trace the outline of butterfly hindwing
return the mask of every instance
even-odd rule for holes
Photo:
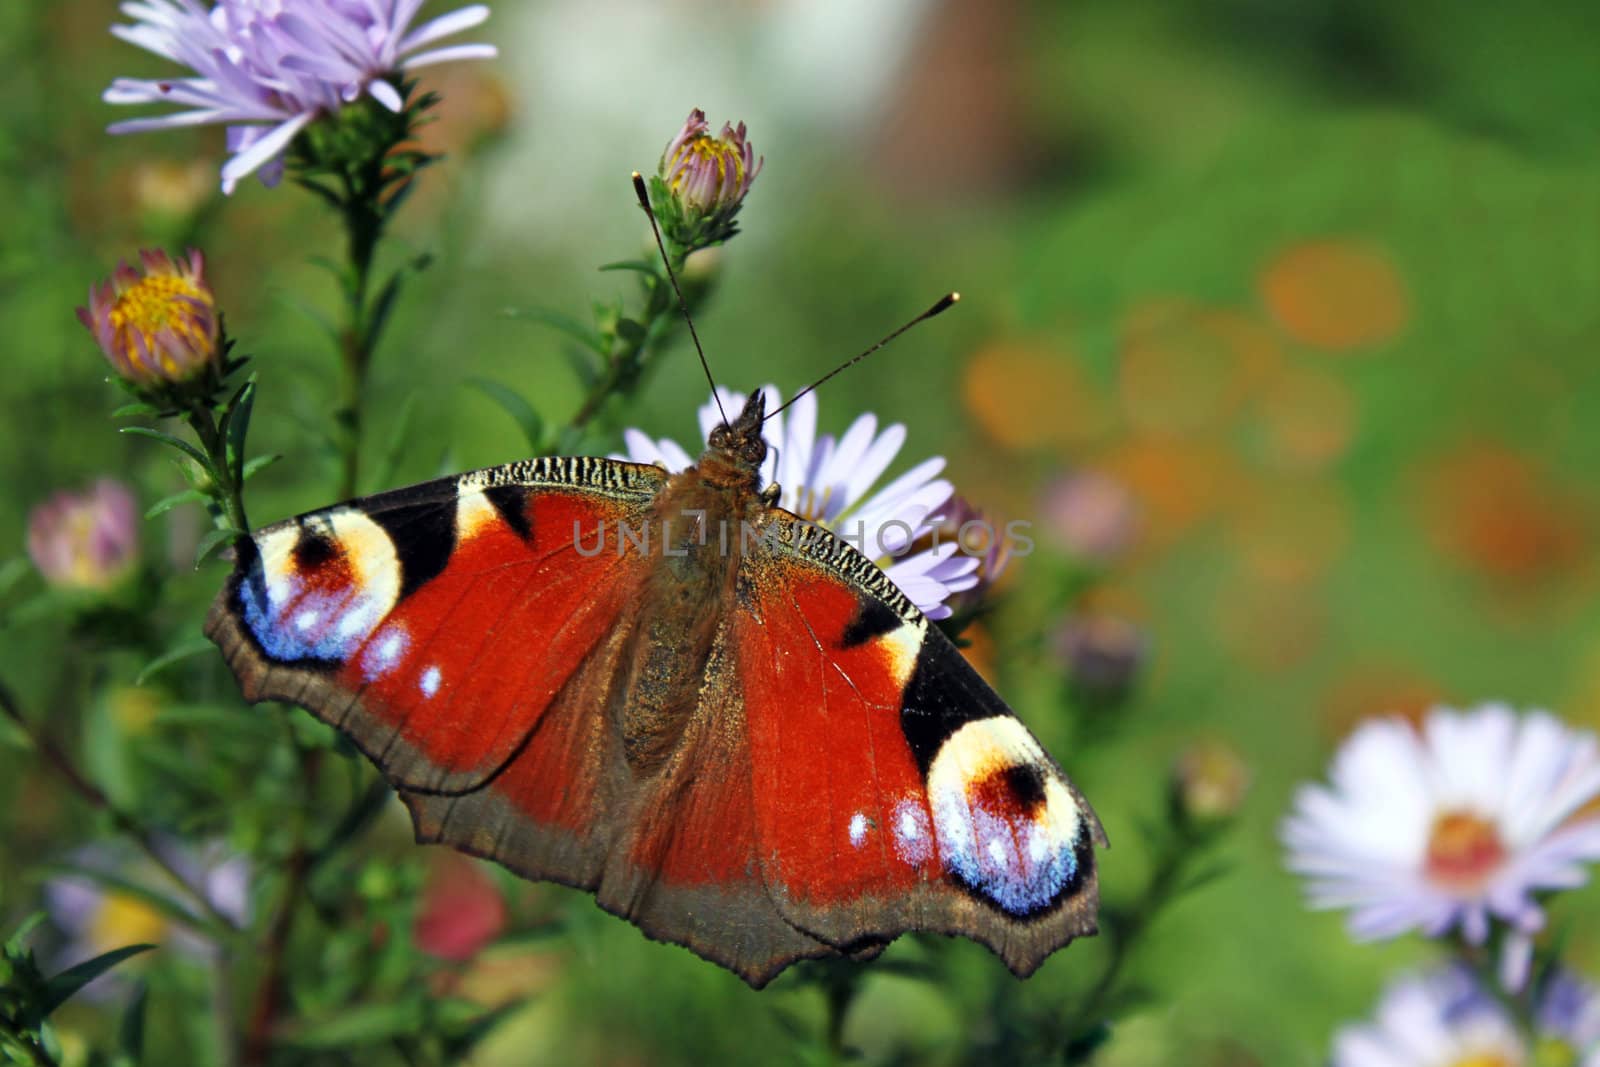
[[[745,717],[755,768],[752,791],[768,887],[792,925],[837,946],[921,928],[968,936],[991,946],[1017,974],[1030,974],[1052,950],[1094,929],[1097,891],[1093,848],[1105,838],[1091,809],[1039,743],[950,643],[858,552],[817,528],[791,521],[776,553],[747,560],[737,638]]]

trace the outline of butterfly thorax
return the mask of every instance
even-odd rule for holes
[[[758,390],[733,422],[721,424],[710,433],[706,450],[696,465],[672,477],[655,500],[650,525],[658,539],[646,550],[657,556],[638,603],[638,626],[632,644],[632,669],[617,708],[621,718],[625,754],[636,773],[647,774],[659,769],[677,749],[690,717],[701,704],[700,693],[717,649],[724,605],[733,601],[742,557],[760,537],[761,519],[769,503],[760,486],[760,470],[767,448],[760,431],[765,399]]]

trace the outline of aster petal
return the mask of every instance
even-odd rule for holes
[[[888,467],[906,440],[907,432],[904,424],[893,424],[885,429],[871,444],[857,462],[846,483],[845,497],[851,501],[860,501]]]
[[[462,60],[489,59],[498,57],[498,50],[495,46],[486,44],[467,44],[447,47],[425,52],[409,57],[400,65],[402,70],[409,71],[432,65]]]
[[[216,110],[199,110],[116,122],[107,127],[107,133],[115,135],[143,132],[162,129],[177,128],[220,123],[232,121],[228,113]]]
[[[808,392],[797,398],[787,412],[786,451],[781,455],[777,481],[786,490],[811,481],[816,435],[817,402],[815,392]]]
[[[400,94],[391,83],[381,78],[372,80],[367,87],[368,93],[382,105],[393,113],[400,113],[404,108],[404,102]]]
[[[485,22],[490,17],[490,9],[484,4],[473,4],[433,19],[400,39],[397,48],[398,54],[404,55],[444,38],[477,26]]]
[[[293,140],[316,116],[310,114],[302,114],[288,120],[264,135],[242,152],[225,163],[222,169],[222,186],[225,193],[231,194],[237,182],[258,169],[287,148]]]

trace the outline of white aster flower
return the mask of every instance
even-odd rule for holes
[[[947,597],[977,585],[979,560],[961,553],[953,541],[914,553],[911,546],[940,523],[940,509],[952,498],[952,484],[938,476],[946,463],[941,456],[927,459],[874,492],[873,487],[888,468],[906,439],[905,426],[896,423],[879,432],[875,415],[860,414],[840,438],[816,433],[817,406],[814,393],[802,395],[788,411],[769,418],[762,428],[769,450],[761,472],[762,483],[780,485],[779,506],[830,530],[879,563],[889,577],[931,620],[950,616]],[[675,473],[695,463],[689,452],[670,439],[654,440],[635,428],[624,431],[627,454],[612,457],[662,465]],[[722,420],[721,412],[738,413],[748,397],[719,387],[720,411],[714,398],[698,410],[702,441]],[[767,411],[776,411],[782,400],[776,386],[764,386]]]
[[[1586,863],[1600,858],[1600,819],[1580,816],[1580,810],[1600,794],[1600,755],[1594,734],[1569,729],[1545,711],[1517,714],[1504,705],[1488,704],[1467,712],[1433,709],[1420,732],[1399,719],[1369,722],[1356,730],[1335,757],[1328,785],[1302,785],[1282,832],[1290,868],[1307,877],[1312,907],[1350,909],[1349,930],[1358,939],[1382,939],[1414,929],[1438,937],[1458,927],[1473,944],[1485,941],[1493,918],[1526,935],[1544,923],[1535,893],[1576,887],[1587,882]]]
[[[117,37],[193,70],[194,76],[163,79],[116,78],[102,97],[111,104],[171,103],[190,110],[115,123],[108,131],[116,134],[194,125],[227,124],[229,152],[237,153],[221,169],[223,191],[230,194],[239,180],[270,164],[262,179],[271,184],[281,170],[281,157],[296,135],[320,115],[331,113],[367,94],[395,113],[405,105],[389,76],[440,62],[494,57],[496,50],[486,43],[432,47],[437,41],[482,23],[490,15],[487,5],[472,4],[409,29],[424,0],[221,0],[208,10],[197,0],[131,0],[120,7],[134,24],[111,27]]]
[[[1527,1044],[1501,1008],[1478,988],[1469,973],[1455,968],[1399,978],[1386,989],[1373,1021],[1342,1028],[1335,1036],[1331,1067],[1527,1067],[1531,1061]]]
[[[1600,1067],[1600,988],[1565,971],[1557,971],[1541,992],[1536,1019],[1540,1054],[1544,1057],[1538,1063],[1571,1064],[1575,1067]]]

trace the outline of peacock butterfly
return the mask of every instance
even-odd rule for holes
[[[765,393],[757,389],[736,417],[714,428],[698,464],[680,472],[613,459],[555,456],[494,467],[352,501],[268,526],[241,543],[236,567],[205,622],[249,700],[291,701],[343,732],[376,764],[411,811],[418,842],[441,842],[500,863],[519,875],[591,890],[602,908],[726,967],[757,989],[800,958],[871,957],[911,929],[964,935],[991,947],[1018,976],[1030,975],[1052,951],[1097,928],[1096,846],[1107,843],[1093,810],[1027,728],[882,570],[845,541],[777,506],[777,486],[761,487]]]

